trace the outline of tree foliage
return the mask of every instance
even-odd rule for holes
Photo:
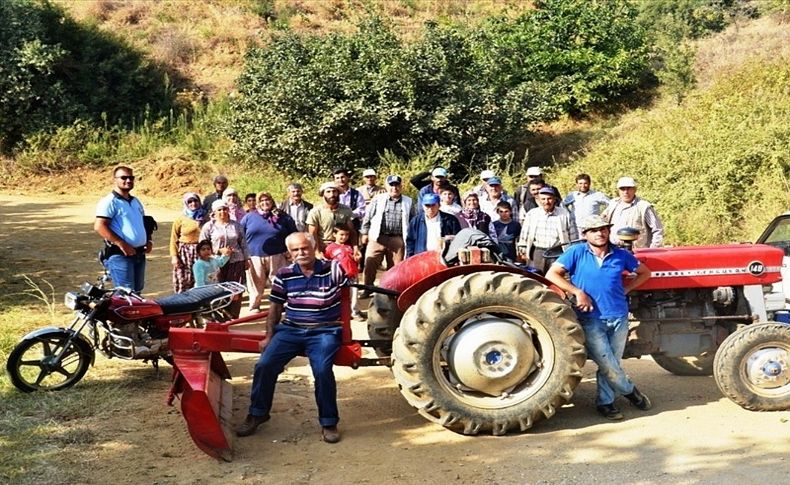
[[[398,156],[434,143],[453,152],[455,166],[474,167],[490,154],[511,149],[531,126],[569,110],[581,110],[616,97],[637,85],[646,65],[646,49],[641,29],[634,23],[635,12],[622,0],[591,2],[579,0],[544,0],[535,3],[538,9],[514,20],[500,18],[476,32],[462,26],[427,24],[419,37],[410,43],[403,40],[389,26],[373,15],[360,24],[354,33],[317,36],[283,33],[266,46],[251,51],[239,82],[240,96],[235,103],[229,133],[236,143],[237,153],[250,160],[267,160],[279,168],[311,174],[325,173],[327,164],[342,164],[354,167],[368,165],[386,150]]]
[[[0,3],[0,108],[0,150],[8,151],[28,134],[70,124],[79,119],[90,120],[101,123],[129,122],[146,109],[156,111],[167,109],[170,102],[170,95],[165,74],[124,43],[93,28],[79,24],[69,17],[59,8],[48,3],[29,0],[6,0]]]

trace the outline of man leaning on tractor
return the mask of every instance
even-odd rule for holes
[[[651,275],[650,269],[636,259],[632,253],[609,242],[611,224],[600,216],[594,215],[587,218],[580,229],[587,243],[574,245],[564,252],[550,268],[545,277],[576,299],[576,312],[585,333],[588,356],[598,365],[596,403],[598,412],[608,419],[615,420],[623,419],[623,415],[614,403],[617,395],[624,395],[637,409],[648,410],[651,406],[650,400],[638,390],[620,365],[628,334],[628,301],[626,295],[646,281]],[[635,273],[635,277],[629,278],[627,284],[623,284],[623,271]],[[570,276],[570,281],[566,280],[566,274]]]

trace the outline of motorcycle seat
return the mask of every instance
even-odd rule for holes
[[[229,304],[233,293],[227,289],[219,285],[209,285],[188,290],[182,293],[175,294],[156,300],[156,303],[161,307],[164,314],[178,314],[200,312],[218,309]],[[213,306],[211,302],[215,302]]]

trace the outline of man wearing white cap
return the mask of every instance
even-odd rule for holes
[[[527,180],[525,183],[517,187],[514,193],[514,197],[516,204],[513,208],[517,211],[521,211],[522,217],[531,209],[537,207],[537,201],[535,195],[530,193],[529,183],[535,182],[539,180],[543,180],[543,173],[541,168],[537,166],[528,167],[526,172]]]
[[[618,181],[617,186],[620,197],[612,200],[603,215],[604,220],[612,224],[610,239],[612,243],[619,244],[620,241],[616,234],[619,229],[626,227],[631,227],[639,230],[639,237],[634,243],[633,248],[659,247],[663,244],[664,228],[660,219],[651,203],[636,196],[637,185],[634,179],[630,177],[621,177]]]
[[[419,190],[418,196],[418,200],[421,200],[423,195],[431,193],[439,195],[444,182],[448,182],[448,171],[442,167],[437,167],[432,170],[421,172],[410,179],[410,183]],[[455,200],[460,200],[460,194],[456,186],[450,184],[450,187],[453,191],[455,195]],[[423,208],[420,203],[417,208],[421,213]],[[425,179],[430,175],[430,180]]]
[[[476,193],[481,204],[483,201],[488,199],[488,194],[487,189],[488,185],[487,182],[490,178],[495,177],[495,173],[491,170],[486,169],[481,172],[480,177],[481,182],[474,187],[473,187],[472,191]]]
[[[386,193],[386,189],[377,183],[377,174],[375,170],[370,168],[364,170],[362,174],[365,182],[356,189],[362,194],[365,201],[366,210],[367,207],[375,196],[382,193]]]
[[[334,182],[325,182],[320,186],[318,194],[324,200],[315,205],[309,212],[306,219],[308,231],[316,240],[316,252],[322,259],[326,244],[333,242],[333,229],[337,226],[347,227],[351,233],[350,242],[357,252],[357,233],[353,223],[354,215],[350,208],[339,203],[339,191]]]

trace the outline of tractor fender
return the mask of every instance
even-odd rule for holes
[[[564,291],[541,275],[523,270],[515,267],[497,264],[477,264],[475,265],[462,265],[450,267],[445,267],[429,275],[413,284],[404,290],[398,298],[397,303],[399,310],[403,312],[412,305],[427,291],[445,281],[454,277],[464,275],[485,271],[490,271],[504,273],[512,273],[521,275],[527,278],[535,280],[549,288],[564,299],[566,295]]]
[[[34,330],[23,336],[20,342],[36,339],[38,337],[46,334],[59,332],[74,335],[88,345],[91,350],[93,350],[93,345],[83,334],[75,332],[73,329],[62,327],[47,326],[49,327],[44,327]],[[95,359],[95,352],[92,351],[90,355],[90,363],[93,367]]]

